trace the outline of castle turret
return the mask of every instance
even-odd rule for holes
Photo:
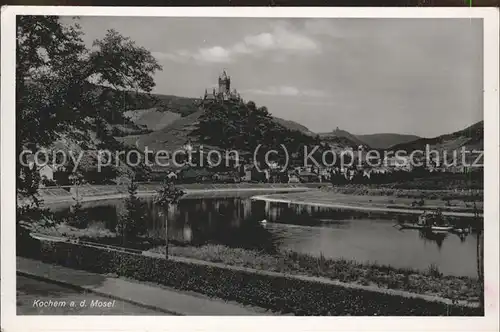
[[[219,93],[227,94],[227,96],[230,92],[230,78],[227,74],[225,70],[224,70],[222,74],[219,77],[218,83],[219,89]]]
[[[228,76],[226,71],[224,70],[218,78],[218,88],[213,88],[213,92],[209,93],[205,90],[204,102],[207,103],[218,102],[223,103],[229,101],[233,102],[237,101],[241,101],[241,97],[238,92],[234,88],[232,92],[230,88],[231,84],[231,78]]]

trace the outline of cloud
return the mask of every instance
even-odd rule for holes
[[[166,53],[154,52],[153,55],[160,60],[170,60],[178,62],[183,62],[194,61],[202,63],[226,63],[234,61],[236,57],[244,55],[262,56],[270,52],[304,54],[312,54],[321,52],[320,45],[313,39],[304,34],[292,30],[289,25],[279,24],[275,24],[271,31],[254,35],[245,36],[242,40],[232,45],[223,47],[218,45],[206,48],[201,48],[195,51],[180,50],[173,53]]]
[[[237,47],[255,52],[269,50],[279,50],[306,53],[315,53],[320,50],[320,46],[316,41],[305,35],[291,30],[286,25],[278,25],[274,27],[273,32],[262,33],[257,35],[249,36],[245,37],[243,42]]]
[[[231,52],[228,50],[222,47],[218,46],[213,46],[215,47],[207,48],[203,48],[199,50],[197,54],[193,55],[196,60],[210,62],[229,62],[231,59]]]
[[[181,50],[173,53],[169,53],[153,52],[152,55],[159,60],[169,60],[177,62],[187,62],[192,61],[218,63],[226,63],[231,61],[231,56],[230,52],[226,49],[222,47],[218,46],[207,48],[201,48],[195,53],[184,50]]]
[[[305,31],[310,34],[315,35],[325,35],[337,38],[344,38],[346,32],[339,28],[335,23],[334,19],[328,19],[322,18],[320,19],[310,19],[305,21],[304,26]]]
[[[329,95],[324,91],[312,89],[300,89],[296,87],[290,86],[272,86],[265,89],[251,89],[241,91],[244,93],[259,95],[287,96],[292,97],[302,97],[321,98]]]

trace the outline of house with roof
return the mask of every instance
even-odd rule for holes
[[[406,156],[399,156],[397,157],[388,157],[384,158],[384,160],[383,165],[387,167],[393,168],[399,170],[411,170],[412,168],[412,163],[410,157]]]
[[[288,175],[288,183],[300,183],[300,179],[296,173],[294,172],[289,172]]]
[[[45,183],[54,181],[54,174],[56,170],[56,167],[48,164],[45,164],[39,168],[39,173],[41,180],[40,187],[45,187]]]
[[[204,168],[186,168],[181,170],[178,174],[178,179],[183,182],[187,183],[210,182],[212,180],[213,172],[210,171]]]
[[[321,182],[321,178],[318,175],[318,174],[308,171],[302,171],[298,173],[298,177],[301,181],[302,182]]]

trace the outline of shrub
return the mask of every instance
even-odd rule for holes
[[[140,200],[137,196],[137,185],[135,182],[131,182],[128,187],[129,197],[126,199],[125,204],[126,209],[125,213],[120,216],[120,219],[117,225],[117,233],[121,235],[125,242],[134,241],[140,236],[145,234],[147,230],[146,219],[146,210],[145,203]]]
[[[180,189],[174,186],[173,182],[167,181],[169,182],[164,183],[162,187],[158,190],[156,195],[154,199],[154,202],[159,205],[167,207],[171,204],[177,204],[179,200],[185,193]]]
[[[340,285],[311,281],[278,274],[274,275],[215,266],[163,259],[66,243],[52,243],[42,242],[40,250],[24,251],[23,254],[29,257],[74,268],[82,269],[102,274],[111,273],[136,279],[160,284],[182,290],[197,292],[231,301],[236,301],[243,304],[258,306],[282,313],[292,313],[298,315],[445,315],[483,315],[481,309],[447,304],[369,290],[345,287]]]
[[[430,276],[438,278],[442,277],[443,274],[440,272],[438,266],[434,264],[430,264],[427,269],[427,274]]]
[[[76,202],[72,207],[71,213],[70,214],[67,219],[67,221],[68,225],[79,228],[83,229],[83,228],[87,227],[88,222],[88,218],[86,218],[86,215],[85,211],[82,207],[82,205],[80,201],[76,201]]]

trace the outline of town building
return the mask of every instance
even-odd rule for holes
[[[404,170],[409,171],[412,169],[412,165],[411,160],[409,157],[405,156],[399,156],[395,157],[386,157],[383,164],[384,166],[400,170]]]
[[[54,174],[57,169],[56,167],[48,164],[44,164],[39,170],[39,174],[42,181],[41,181],[39,185],[40,187],[44,187],[49,183],[53,182],[54,180]]]
[[[309,183],[316,182],[321,182],[321,177],[317,174],[307,170],[298,173],[298,178],[299,178],[301,182]]]

